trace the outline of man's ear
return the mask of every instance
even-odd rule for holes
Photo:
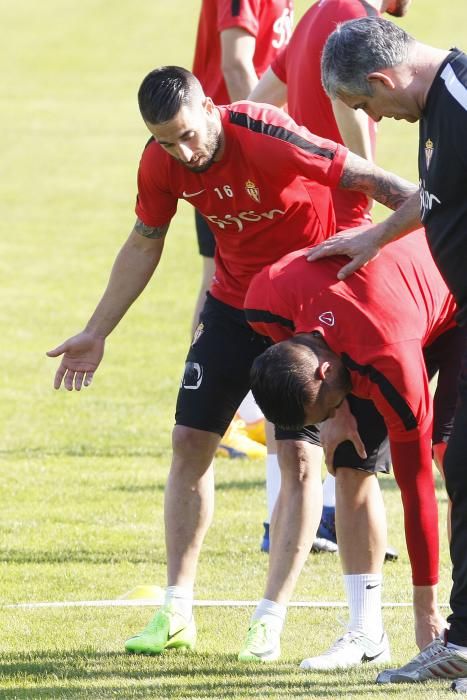
[[[367,78],[370,83],[380,82],[386,88],[391,90],[395,88],[395,84],[391,77],[386,73],[376,71],[368,74]]]
[[[316,371],[317,378],[321,380],[321,381],[325,381],[326,379],[327,374],[331,371],[331,364],[327,361],[321,361]]]
[[[213,114],[215,106],[211,98],[206,96],[204,99],[204,103],[203,105],[206,112],[210,117]]]

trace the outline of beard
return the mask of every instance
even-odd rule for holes
[[[184,166],[188,168],[191,172],[200,173],[207,171],[213,163],[221,145],[221,134],[217,132],[216,126],[212,124],[208,124],[206,141],[204,146],[205,150],[205,156],[206,160],[203,164],[198,166],[187,163],[183,163]]]

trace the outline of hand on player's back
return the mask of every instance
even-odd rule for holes
[[[375,241],[374,231],[376,227],[365,225],[360,226],[341,232],[308,250],[306,254],[307,261],[312,262],[324,257],[335,255],[344,255],[351,258],[351,262],[348,263],[339,270],[337,278],[343,280],[379,254],[379,248]]]

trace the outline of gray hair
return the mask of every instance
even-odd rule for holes
[[[362,18],[341,23],[328,38],[322,54],[321,69],[323,86],[330,99],[336,99],[340,94],[372,96],[373,89],[367,77],[370,73],[395,66],[407,61],[410,49],[415,40],[400,27],[383,18]]]

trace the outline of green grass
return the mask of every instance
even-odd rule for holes
[[[3,147],[0,195],[3,203],[0,266],[3,290],[0,320],[2,370],[0,412],[1,436],[0,603],[114,599],[138,584],[165,585],[162,498],[170,457],[170,436],[179,376],[187,346],[191,312],[199,275],[191,208],[182,204],[171,228],[163,262],[153,282],[109,341],[105,359],[90,390],[75,395],[51,389],[56,363],[45,358],[45,351],[82,327],[103,289],[114,254],[134,223],[135,172],[147,134],[138,113],[135,96],[140,80],[153,66],[168,63],[191,64],[198,4],[179,0],[142,3],[64,0],[0,2],[3,32],[0,54],[3,85],[0,114]],[[239,666],[235,659],[251,610],[244,608],[202,608],[197,611],[199,653],[155,659],[125,657],[121,642],[145,624],[151,612],[149,608],[83,608],[31,609],[2,607],[0,618],[0,698],[360,698],[448,698],[447,684],[376,689],[373,669],[363,669],[347,674],[304,675],[296,669],[302,657],[319,651],[337,636],[345,610],[291,608],[283,640],[283,660],[265,668]],[[219,460],[216,472],[217,488],[216,517],[202,554],[196,592],[198,598],[254,600],[261,596],[268,560],[258,550],[265,505],[263,464]],[[462,44],[465,24],[464,0],[452,0],[448,8],[432,0],[417,1],[405,25],[422,39],[441,46]],[[391,543],[400,548],[400,561],[385,566],[385,601],[409,601],[411,592],[409,566],[402,537],[401,500],[391,477],[381,480],[389,515]],[[295,600],[344,600],[338,559],[331,556],[310,557],[295,594]],[[417,127],[390,123],[380,126],[379,163],[415,179]],[[410,608],[384,610],[397,664],[415,652]],[[450,573],[447,548],[443,538],[441,600],[448,600]],[[440,489],[442,519],[446,499]],[[308,3],[297,2],[299,15]]]

